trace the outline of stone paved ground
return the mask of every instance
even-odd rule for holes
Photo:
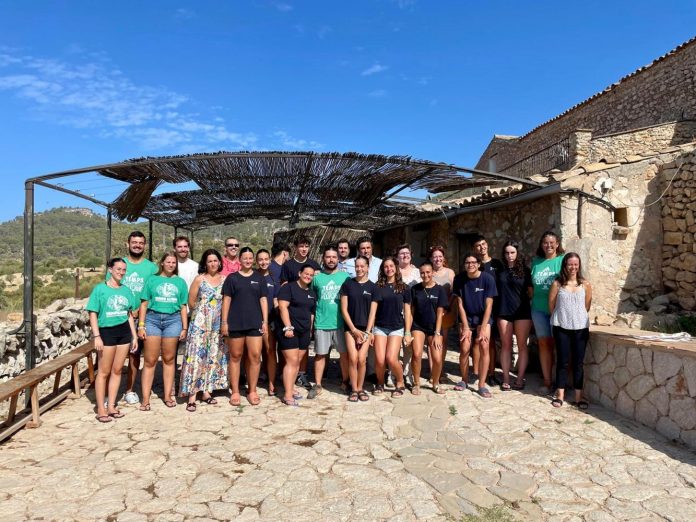
[[[696,521],[696,454],[635,423],[592,404],[588,414],[568,408],[553,410],[546,399],[529,392],[494,392],[494,399],[486,401],[470,392],[449,391],[441,397],[424,388],[422,396],[390,399],[388,394],[365,403],[349,404],[341,394],[325,392],[315,401],[304,400],[298,408],[285,407],[275,399],[264,397],[261,406],[233,408],[223,400],[216,406],[199,405],[197,413],[187,413],[182,404],[171,410],[154,398],[149,414],[124,405],[125,417],[109,424],[96,424],[89,397],[65,402],[43,415],[44,425],[37,430],[23,430],[0,446],[0,511],[2,520],[204,520],[208,519],[263,520],[551,520],[557,521],[666,520]]]

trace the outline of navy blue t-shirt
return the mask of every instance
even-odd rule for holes
[[[252,272],[250,276],[245,277],[239,272],[226,276],[222,290],[223,296],[231,296],[231,303],[227,319],[229,331],[238,331],[260,329],[263,321],[260,299],[267,296],[267,288],[265,278],[257,272]]]
[[[433,330],[436,325],[436,309],[441,308],[447,310],[449,300],[446,289],[442,286],[438,284],[430,288],[425,288],[421,282],[411,288],[413,323],[425,330]]]
[[[399,329],[404,327],[404,304],[411,304],[411,294],[410,289],[406,284],[400,293],[396,291],[393,284],[387,284],[383,287],[377,287],[372,296],[372,301],[378,303],[375,322],[375,326],[386,329],[393,330]]]
[[[359,329],[365,329],[367,326],[370,308],[374,293],[376,292],[377,287],[375,283],[369,280],[363,283],[359,283],[354,279],[347,279],[342,285],[340,291],[340,296],[346,296],[348,300],[348,313],[354,326]]]
[[[263,276],[266,284],[267,292],[268,309],[269,315],[273,311],[274,307],[273,300],[276,295],[279,288],[281,284],[275,282],[272,275],[270,274]]]
[[[498,278],[497,287],[499,295],[499,315],[503,316],[530,315],[531,309],[528,288],[533,287],[533,283],[531,277],[531,272],[528,267],[524,267],[524,277],[515,276],[512,270],[508,268],[499,273]]]
[[[455,279],[452,293],[462,299],[464,309],[467,315],[467,319],[471,325],[479,325],[485,311],[486,303],[486,298],[493,298],[497,296],[497,290],[494,277],[489,273],[481,272],[479,276],[475,278],[470,278],[467,273],[462,273]],[[490,324],[493,319],[491,313]]]
[[[281,287],[276,298],[280,301],[285,301],[289,303],[288,310],[290,318],[291,324],[295,329],[296,334],[309,331],[311,327],[311,317],[314,313],[316,308],[316,293],[309,287],[305,290],[296,282],[291,282]],[[278,313],[277,321],[281,330],[285,326]]]
[[[309,258],[303,262],[299,262],[293,258],[286,261],[282,266],[280,278],[281,282],[291,282],[296,281],[299,277],[299,273],[302,266],[306,264],[310,265],[317,271],[321,270],[319,264],[315,261]]]
[[[281,278],[282,266],[274,260],[272,259],[268,269],[274,283],[274,293],[273,297],[277,297],[278,290],[279,290],[281,282]]]

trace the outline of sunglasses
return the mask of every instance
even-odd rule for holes
[[[224,245],[228,248],[237,248],[241,245],[237,244],[233,244],[232,243]]]

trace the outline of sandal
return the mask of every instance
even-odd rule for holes
[[[237,407],[241,405],[241,400],[239,395],[238,393],[232,395],[229,402],[231,406]],[[235,399],[235,395],[237,396]]]
[[[521,385],[516,382],[514,382],[511,386],[512,389],[515,390],[522,390],[525,388],[526,380],[523,380]]]
[[[169,407],[167,408],[172,408],[176,407],[177,404],[176,401],[169,399],[171,400],[164,401],[165,406]]]
[[[391,396],[392,398],[396,398],[401,397],[404,395],[405,388],[403,387],[397,387],[392,391]]]
[[[151,409],[149,402],[148,404],[141,404],[139,408],[140,411],[148,412],[152,410]]]
[[[299,404],[296,399],[288,400],[284,398],[280,398],[281,402],[286,406],[299,407]]]
[[[249,403],[253,406],[257,406],[260,402],[260,398],[256,394],[252,395],[253,394],[247,394],[246,398]]]
[[[100,423],[107,423],[112,422],[113,419],[108,415],[97,415],[96,418]]]
[[[213,405],[218,404],[218,401],[214,398],[212,396],[201,400],[203,402],[209,405]]]
[[[487,399],[492,397],[492,395],[490,391],[487,387],[483,387],[478,389],[478,393],[482,398],[486,398]]]
[[[197,407],[195,402],[188,402],[186,406],[186,411],[191,412],[195,412]]]
[[[589,408],[589,404],[587,400],[581,399],[581,400],[574,403],[574,404],[578,409],[582,410],[586,410]]]
[[[511,391],[511,385],[508,383],[504,383],[500,385],[500,389],[503,391]]]
[[[359,393],[354,391],[350,393],[347,400],[350,402],[358,402],[359,398]]]
[[[559,408],[563,406],[563,400],[559,398],[554,398],[551,402],[552,406],[555,408]]]
[[[446,394],[446,390],[442,387],[438,385],[432,387],[433,392],[439,395],[443,395]]]
[[[460,381],[454,385],[454,390],[457,391],[463,391],[467,389],[467,383],[463,380]]]
[[[385,386],[378,384],[374,386],[372,393],[372,395],[381,395],[384,391],[384,387]]]
[[[115,419],[122,418],[126,415],[119,410],[115,411],[117,412],[108,413],[108,416]]]
[[[358,399],[363,402],[365,402],[369,400],[369,396],[364,390],[360,390],[358,393]]]
[[[419,385],[411,387],[411,391],[412,395],[416,395],[417,396],[421,394],[420,386]]]
[[[296,390],[293,394],[293,399],[297,401],[298,400],[302,400],[304,397],[298,392]]]

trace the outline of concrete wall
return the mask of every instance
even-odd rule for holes
[[[615,335],[609,330],[593,329],[585,360],[585,394],[591,401],[596,402],[629,418],[637,420],[671,439],[683,442],[696,450],[696,343],[678,343],[671,347],[667,343],[642,341]],[[649,334],[650,332],[635,331],[636,334]]]

